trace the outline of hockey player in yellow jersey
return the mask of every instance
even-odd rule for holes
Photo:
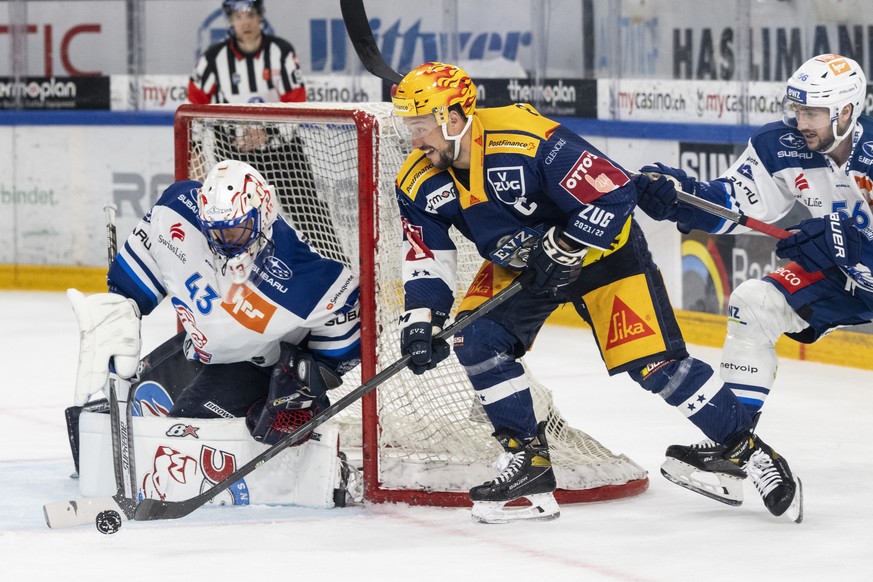
[[[448,234],[452,226],[475,244],[484,261],[460,306],[460,312],[473,309],[520,276],[524,289],[454,337],[454,348],[494,428],[494,436],[505,450],[496,479],[470,489],[474,520],[491,523],[527,519],[553,519],[560,514],[552,492],[557,488],[542,419],[537,420],[519,359],[531,346],[546,317],[560,305],[570,302],[591,326],[609,375],[627,372],[637,383],[678,409],[710,439],[730,445],[719,462],[721,486],[694,490],[734,506],[742,502],[743,469],[753,450],[773,451],[755,436],[752,419],[730,390],[724,390],[709,365],[688,355],[661,277],[633,215],[637,192],[626,171],[578,135],[525,104],[477,110],[475,84],[463,70],[451,64],[426,63],[409,72],[393,90],[392,100],[398,123],[407,129],[413,150],[397,174],[396,189],[404,232],[403,273],[406,311],[401,318],[401,351],[410,355],[410,367],[417,375],[433,368],[450,354],[449,344],[434,337],[444,324],[454,300],[456,249]],[[765,502],[773,513],[800,520],[801,483],[793,478],[781,484]],[[530,500],[531,507],[510,510],[505,504],[521,496]]]

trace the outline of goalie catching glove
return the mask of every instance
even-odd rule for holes
[[[134,301],[114,293],[98,293],[87,297],[76,289],[68,289],[67,295],[77,319],[80,331],[80,350],[74,398],[74,405],[79,406],[86,404],[91,396],[107,386],[110,368],[121,378],[126,379],[133,377],[138,369],[141,347],[140,329],[141,325],[139,309]]]
[[[415,308],[407,311],[401,315],[399,322],[401,326],[401,354],[411,356],[407,367],[417,375],[434,368],[450,354],[450,347],[446,341],[435,337],[441,330],[447,318],[446,313],[425,308]]]
[[[583,260],[587,252],[587,248],[577,241],[565,238],[557,227],[551,227],[531,250],[528,258],[527,265],[521,276],[520,280],[523,286],[535,294],[546,294],[554,295],[557,290],[574,282],[580,275]]]
[[[267,398],[252,405],[246,416],[246,424],[252,436],[255,440],[268,445],[276,444],[279,440],[307,422],[316,414],[330,405],[326,392],[341,385],[342,381],[336,372],[323,363],[316,361],[312,355],[293,344],[281,342],[279,360],[273,367]],[[293,445],[298,446],[310,439],[310,432]]]

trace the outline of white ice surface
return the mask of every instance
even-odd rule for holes
[[[229,580],[541,581],[873,581],[873,457],[873,373],[824,365],[782,360],[776,385],[759,426],[761,436],[788,459],[805,484],[806,518],[800,526],[772,518],[747,482],[745,505],[733,509],[670,484],[658,474],[666,445],[700,440],[697,430],[659,398],[643,391],[625,377],[607,378],[587,331],[547,326],[528,361],[536,376],[551,388],[564,416],[617,452],[626,453],[649,471],[651,486],[642,496],[618,501],[562,507],[562,517],[554,522],[484,526],[473,523],[467,510],[377,505],[331,510],[309,510],[290,507],[205,508],[177,521],[127,523],[115,536],[102,535],[93,527],[49,531],[42,518],[43,503],[78,497],[62,411],[71,402],[77,350],[77,325],[62,293],[0,292],[0,368],[3,377],[0,404],[0,580],[79,581]],[[170,311],[163,308],[146,320],[144,334],[146,349],[156,346],[174,328]],[[693,354],[717,364],[718,349],[692,347]]]

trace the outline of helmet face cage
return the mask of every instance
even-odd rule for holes
[[[246,163],[229,160],[217,164],[205,179],[197,197],[199,210],[198,215],[199,226],[211,249],[219,255],[230,258],[235,257],[248,250],[262,238],[269,238],[271,227],[277,216],[272,197],[271,188],[257,171]]]
[[[392,97],[395,115],[402,117],[409,117],[430,114],[434,115],[438,124],[443,125],[447,122],[449,106],[458,105],[468,119],[475,112],[476,96],[475,85],[467,74],[457,66],[435,62],[424,64],[409,72],[397,86]]]
[[[815,57],[805,62],[791,77],[787,83],[786,93],[783,99],[783,122],[793,127],[797,127],[797,107],[819,107],[828,109],[830,123],[836,126],[841,110],[848,104],[853,105],[850,128],[863,112],[866,93],[866,77],[857,62],[849,58],[832,54],[824,54]]]
[[[257,241],[261,233],[260,224],[260,214],[255,207],[243,216],[226,220],[220,220],[207,222],[201,220],[200,227],[211,249],[218,254],[229,258],[233,258],[249,248]]]

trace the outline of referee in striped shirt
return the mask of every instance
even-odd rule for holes
[[[224,0],[223,7],[230,21],[231,31],[229,38],[208,48],[198,61],[188,84],[188,100],[195,104],[220,103],[247,103],[300,102],[305,101],[306,95],[301,71],[292,45],[286,40],[263,33],[262,27],[264,10],[263,0]]]
[[[263,33],[264,0],[223,0],[222,5],[232,27],[229,38],[208,48],[198,61],[188,84],[188,102],[195,104],[224,103],[244,104],[248,103],[303,102],[307,98],[300,67],[292,46],[287,40]],[[343,252],[327,207],[319,197],[311,165],[305,153],[305,144],[296,131],[283,131],[267,124],[241,122],[215,125],[211,139],[199,134],[194,141],[206,140],[196,147],[214,164],[221,159],[235,159],[254,166],[275,188],[284,214],[318,251],[332,257],[342,256]],[[207,154],[210,149],[205,143],[213,144],[214,150]]]

